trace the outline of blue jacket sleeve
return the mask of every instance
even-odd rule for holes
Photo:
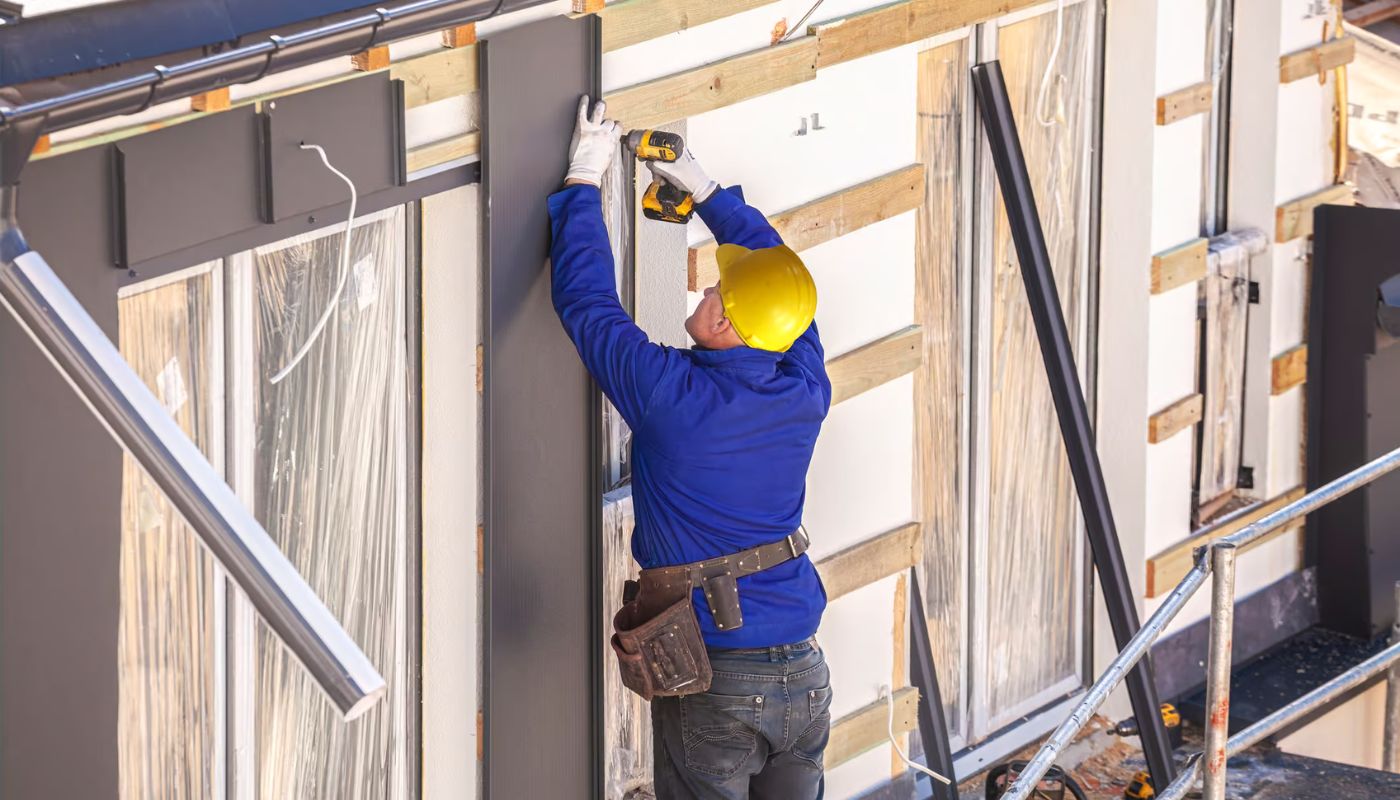
[[[655,389],[668,370],[684,367],[682,358],[670,349],[652,343],[621,306],[617,293],[613,260],[602,213],[600,190],[591,186],[570,186],[548,197],[551,226],[552,300],[564,329],[576,347],[586,367],[631,427],[639,428]]]
[[[732,243],[751,249],[770,247],[782,244],[782,239],[761,212],[745,203],[741,187],[718,188],[704,203],[697,206],[697,211],[720,244]],[[798,364],[825,385],[828,402],[830,397],[829,383],[825,372],[824,351],[814,322],[794,343],[785,355],[784,360]]]

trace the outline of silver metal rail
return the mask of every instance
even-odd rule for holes
[[[365,712],[385,693],[385,681],[367,657],[214,468],[178,425],[38,252],[29,250],[15,222],[15,186],[0,187],[0,303],[11,313],[117,441],[144,468],[285,645],[296,656],[348,721]]]
[[[1228,536],[1197,549],[1195,565],[1089,689],[1082,701],[1052,734],[1005,794],[1005,800],[1026,800],[1053,763],[1138,662],[1204,582],[1213,564],[1217,569],[1213,591],[1211,643],[1207,693],[1213,711],[1222,700],[1224,712],[1217,726],[1228,726],[1229,648],[1234,599],[1233,568],[1235,555],[1279,527],[1304,516],[1400,468],[1399,448],[1325,485]],[[1220,757],[1223,743],[1224,757],[1219,758],[1218,781],[1211,778],[1205,798],[1223,797],[1226,756],[1250,746],[1295,717],[1314,708],[1400,659],[1400,645],[1395,645],[1305,697],[1290,704],[1226,743],[1225,730],[1210,732],[1208,724],[1207,753]],[[1388,731],[1400,731],[1400,699],[1388,697]],[[1192,785],[1200,772],[1199,758],[1189,771],[1176,779],[1171,786]],[[1237,748],[1235,741],[1276,719],[1271,728]],[[1389,695],[1400,694],[1400,665],[1393,669]],[[1313,698],[1344,679],[1355,681],[1320,698]],[[1229,608],[1230,622],[1216,619],[1225,608]],[[1231,550],[1230,555],[1216,556],[1219,550]],[[1394,751],[1394,739],[1399,733],[1389,733]],[[1223,637],[1224,644],[1216,645],[1217,635]],[[1221,570],[1220,560],[1230,562]],[[1367,666],[1373,671],[1359,674]]]

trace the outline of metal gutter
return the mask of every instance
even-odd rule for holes
[[[391,8],[383,8],[285,36],[274,34],[257,42],[171,66],[157,66],[148,71],[84,89],[11,107],[0,107],[0,131],[21,122],[41,120],[41,132],[51,132],[116,115],[137,113],[155,104],[186,97],[236,83],[253,82],[266,76],[333,57],[352,54],[387,42],[466,23],[540,4],[548,0],[420,0]]]

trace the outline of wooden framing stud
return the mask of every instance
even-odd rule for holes
[[[36,156],[45,154],[50,151],[52,146],[50,136],[46,134],[39,136],[35,143],[31,154]]]
[[[1157,295],[1200,280],[1206,273],[1206,259],[1209,241],[1204,238],[1199,238],[1154,255],[1152,259],[1151,280],[1151,294]]]
[[[827,371],[832,387],[832,405],[836,404],[907,374],[918,368],[923,362],[923,331],[916,324],[827,361]]]
[[[1322,205],[1354,205],[1355,197],[1352,188],[1345,184],[1337,184],[1278,206],[1276,212],[1276,242],[1282,243],[1313,234],[1314,208]]]
[[[375,71],[388,68],[390,64],[390,55],[388,46],[384,45],[371,48],[351,56],[351,63],[355,70],[365,72]]]
[[[1168,125],[1183,119],[1210,111],[1213,104],[1213,84],[1209,80],[1158,97],[1156,101],[1156,124],[1160,126]]]
[[[1154,444],[1162,442],[1200,422],[1203,414],[1203,394],[1196,393],[1174,403],[1150,417],[1148,427],[1148,441]]]
[[[475,22],[443,30],[441,34],[443,48],[457,48],[475,44],[477,40],[477,36]]]
[[[854,758],[888,741],[887,732],[889,721],[888,703],[883,697],[874,702],[841,718],[833,723],[824,758],[825,769],[829,770]],[[907,733],[916,728],[919,698],[918,689],[911,687],[904,687],[894,691],[894,714],[893,727],[896,734]]]
[[[922,557],[922,526],[918,523],[908,523],[821,559],[816,566],[830,602],[853,591],[914,566]]]
[[[1194,565],[1194,550],[1222,537],[1232,534],[1304,496],[1305,489],[1299,486],[1271,500],[1260,503],[1237,516],[1198,532],[1147,560],[1146,576],[1146,596],[1151,599],[1161,596],[1172,590]],[[1242,553],[1278,536],[1302,523],[1298,521],[1282,527],[1242,549]]]
[[[1271,365],[1271,395],[1279,395],[1306,382],[1307,374],[1308,348],[1306,344],[1300,344],[1273,358]]]
[[[1365,27],[1400,16],[1400,0],[1373,0],[1352,7],[1344,12],[1344,18],[1346,22],[1359,27]]]
[[[890,686],[903,686],[908,684],[907,666],[908,662],[907,641],[909,632],[908,615],[908,574],[901,574],[897,577],[893,607],[892,633],[893,643],[893,662]],[[907,769],[899,754],[891,750],[891,778],[899,778]],[[908,736],[903,734],[898,734],[903,751],[908,751]]]
[[[925,189],[923,165],[915,164],[772,216],[768,219],[788,246],[797,251],[801,251],[880,221],[915,209],[921,205]],[[716,259],[717,244],[711,239],[690,249],[688,259],[688,287],[690,291],[699,291],[717,282],[719,277]]]
[[[190,98],[191,110],[195,112],[210,113],[228,110],[231,106],[230,87],[223,87],[195,95]]]
[[[1280,58],[1280,83],[1286,84],[1305,78],[1322,76],[1328,71],[1346,65],[1355,59],[1355,38],[1348,36],[1343,37],[1329,40],[1312,47],[1285,55]]]
[[[597,13],[603,9],[605,5],[605,0],[572,0],[572,12],[576,14],[593,14]]]

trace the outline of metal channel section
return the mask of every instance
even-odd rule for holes
[[[27,246],[16,222],[16,186],[0,186],[0,300],[123,448],[145,469],[273,630],[299,660],[348,721],[372,707],[387,690],[382,676],[192,441],[183,432],[105,334],[40,255]]]
[[[1026,800],[1043,775],[1123,679],[1128,670],[1140,660],[1207,578],[1215,549],[1232,548],[1243,550],[1275,529],[1304,516],[1400,468],[1400,447],[1338,478],[1236,532],[1197,550],[1195,566],[1167,597],[1163,604],[1123,649],[1062,724],[1054,732],[1006,794],[1006,800]],[[1304,697],[1288,705],[1227,741],[1226,757],[1249,747],[1294,719],[1316,709],[1400,660],[1400,644],[1394,645]],[[1159,797],[1183,797],[1200,773],[1200,758]],[[1390,696],[1400,692],[1400,677],[1390,680]],[[1388,696],[1387,709],[1400,710],[1400,701]],[[1390,721],[1391,730],[1400,722]],[[1221,785],[1224,778],[1222,762]]]
[[[1140,629],[1137,610],[1094,441],[1094,435],[1046,245],[1004,78],[998,61],[991,61],[972,67],[972,79],[993,158],[1062,435],[1116,644],[1123,649]],[[1128,676],[1128,689],[1136,717],[1140,722],[1143,751],[1155,785],[1166,785],[1175,773],[1149,660]]]

